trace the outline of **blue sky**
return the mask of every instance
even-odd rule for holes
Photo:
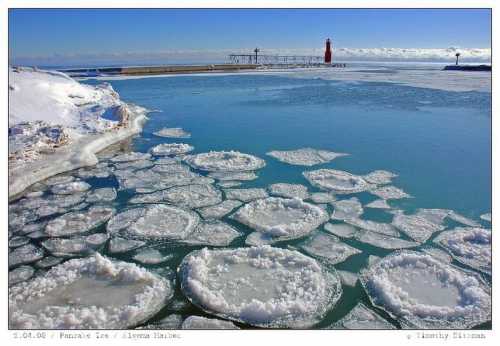
[[[152,54],[165,51],[190,50],[244,49],[257,46],[269,49],[306,49],[322,47],[325,37],[331,37],[336,47],[361,48],[393,47],[400,48],[444,48],[452,46],[479,48],[490,48],[490,11],[473,9],[455,10],[381,10],[377,9],[367,10],[316,9],[312,10],[178,10],[162,9],[98,10],[11,9],[9,13],[9,56],[15,60],[21,57],[50,57],[62,60],[78,56],[119,55],[129,53]]]

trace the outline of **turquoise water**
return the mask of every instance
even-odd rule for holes
[[[247,75],[205,76],[186,76],[116,80],[109,81],[122,99],[154,110],[142,133],[131,140],[129,150],[143,152],[160,143],[183,142],[193,145],[197,153],[213,150],[237,150],[266,159],[267,165],[258,172],[258,180],[244,183],[241,187],[266,187],[274,182],[298,183],[308,186],[309,191],[318,191],[304,179],[302,172],[319,168],[334,168],[358,174],[366,174],[374,170],[381,169],[400,174],[392,183],[415,197],[391,202],[391,206],[409,211],[419,208],[439,208],[452,209],[479,222],[479,215],[491,211],[491,94],[476,92],[450,92],[383,83],[352,83],[251,74]],[[299,149],[303,147],[331,150],[350,154],[326,164],[310,167],[295,166],[282,163],[266,155],[271,150]],[[343,294],[339,302],[316,327],[325,327],[342,318],[360,301],[378,312],[398,328],[400,324],[383,311],[372,306],[359,283],[354,287],[343,286]],[[366,267],[369,255],[384,256],[392,251],[378,248],[348,238],[345,242],[363,251],[334,267],[338,269],[357,272]],[[163,253],[176,255],[165,264],[174,272],[184,255],[201,247],[171,244],[160,244],[156,247]],[[182,127],[193,135],[188,139],[170,139],[154,136],[152,133],[163,127]],[[207,314],[189,303],[180,310],[167,306],[153,320],[158,320],[172,313],[179,313],[186,316]],[[378,221],[391,222],[392,215],[382,210],[366,208],[363,218]],[[87,179],[93,188],[110,186],[117,187],[116,179]],[[125,208],[132,192],[119,190],[116,206],[118,210]],[[362,193],[356,195],[364,205],[376,199],[372,194]],[[117,259],[132,261],[132,254],[111,255],[104,247],[101,252]],[[249,229],[227,218],[222,219],[247,233]],[[279,247],[293,246],[303,240],[277,243]],[[175,299],[186,301],[178,286]],[[244,246],[244,239],[237,239],[231,247]],[[146,266],[152,268],[166,267],[161,264]],[[102,82],[90,80],[85,83],[96,84]],[[447,226],[452,227],[457,224],[450,221]],[[97,232],[106,232],[103,225]],[[480,327],[490,328],[489,323]]]

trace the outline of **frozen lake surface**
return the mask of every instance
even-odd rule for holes
[[[156,328],[163,326],[193,328],[263,327],[364,328],[436,327],[429,321],[437,315],[452,327],[490,326],[491,234],[491,96],[478,74],[471,75],[472,83],[461,73],[447,76],[420,68],[407,74],[416,80],[412,83],[396,78],[399,70],[384,66],[376,79],[368,72],[344,71],[336,78],[333,70],[322,76],[321,71],[274,74],[217,75],[119,79],[108,80],[123,100],[154,110],[141,134],[102,153],[97,166],[69,172],[32,187],[27,195],[9,205],[9,263],[14,311],[10,321],[14,326],[127,327]],[[144,315],[129,314],[127,320],[117,319],[113,314],[139,306],[157,285],[156,300],[166,296],[173,301],[146,309]],[[71,269],[78,277],[55,288],[42,286],[41,276],[70,275]],[[425,293],[412,283],[423,277],[436,288]],[[99,311],[100,305],[109,321],[88,320],[87,312]],[[415,299],[416,303],[402,301],[402,308],[393,304],[395,292]],[[28,309],[23,300],[40,293],[44,298]],[[102,295],[113,293],[113,285],[119,286],[116,301],[106,302]],[[67,307],[55,320],[43,319],[66,303]],[[249,244],[272,244],[249,252]],[[95,263],[109,271],[93,275]],[[95,293],[87,288],[96,280],[101,284]],[[454,274],[450,284],[439,275]],[[391,76],[391,83],[380,82],[386,73]],[[79,317],[69,323],[63,313]],[[144,275],[149,281],[139,284],[134,282]],[[432,78],[441,82],[423,87]],[[135,277],[117,276],[118,270]],[[417,303],[426,304],[425,315]],[[462,310],[471,312],[467,318],[461,315]],[[419,259],[425,266],[411,264]],[[62,291],[67,302],[58,299]],[[45,274],[52,266],[57,272]],[[182,262],[182,271],[173,277]],[[236,287],[242,296],[233,295]]]

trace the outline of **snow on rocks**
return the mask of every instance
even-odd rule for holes
[[[257,179],[259,177],[253,172],[244,171],[242,172],[211,172],[207,175],[210,177],[216,179],[220,181],[249,181]]]
[[[217,319],[209,318],[198,316],[190,316],[184,320],[182,324],[182,329],[196,329],[209,330],[232,329],[239,329],[233,322]]]
[[[339,200],[331,203],[334,209],[330,219],[337,220],[344,220],[356,218],[363,214],[363,208],[361,202],[355,197],[351,197],[353,198],[343,200]]]
[[[299,184],[277,183],[269,186],[268,188],[270,195],[287,198],[292,198],[307,199],[309,195],[308,191],[306,186]]]
[[[34,275],[35,271],[31,266],[20,266],[13,270],[8,273],[8,285],[11,286],[15,285],[21,282],[26,281],[32,277]]]
[[[197,210],[203,218],[208,219],[214,219],[221,218],[228,214],[236,208],[240,207],[243,203],[237,200],[226,199],[222,202],[213,206],[204,207]]]
[[[153,134],[160,137],[175,138],[190,138],[191,134],[190,133],[185,131],[181,128],[164,128],[157,131],[153,133]]]
[[[84,192],[90,189],[91,187],[88,183],[81,181],[76,181],[72,182],[60,184],[59,184],[52,186],[51,191],[52,193],[60,195],[65,195],[72,194],[80,192]]]
[[[350,194],[365,191],[373,187],[374,186],[363,179],[363,178],[344,171],[329,169],[321,169],[313,171],[308,171],[303,173],[304,176],[313,186],[339,194]]]
[[[468,266],[486,273],[491,274],[491,268],[492,244],[491,231],[483,228],[468,228],[456,227],[458,228],[443,232],[437,236],[434,242],[446,249],[456,260]]]
[[[76,211],[65,214],[54,219],[48,222],[45,228],[45,232],[48,236],[55,237],[69,236],[86,233],[95,228],[103,224],[111,218],[115,212],[113,208],[98,206],[94,206],[83,212]]]
[[[9,327],[16,329],[117,329],[133,327],[147,320],[157,313],[173,296],[173,284],[168,280],[130,263],[115,261],[97,254],[87,258],[70,260],[51,269],[44,275],[9,288]]]
[[[32,244],[28,244],[23,246],[16,248],[8,254],[9,268],[15,267],[19,265],[32,263],[37,261],[44,257],[44,250]]]
[[[138,240],[134,240],[124,239],[119,237],[115,237],[110,240],[108,248],[109,252],[114,254],[127,252],[141,247],[145,245],[147,243],[146,242]]]
[[[365,330],[384,329],[384,330],[391,329],[396,329],[393,325],[384,319],[373,311],[368,308],[362,303],[358,303],[347,315],[330,327],[330,328],[335,329],[349,329],[354,330],[361,329]]]
[[[194,147],[188,144],[182,143],[167,143],[169,144],[163,143],[165,144],[160,144],[150,149],[151,154],[158,156],[165,156],[174,155],[185,154],[194,150]]]
[[[238,200],[243,202],[247,202],[268,197],[268,194],[265,189],[259,188],[250,188],[246,189],[225,189],[223,190],[227,199],[233,199]]]
[[[221,250],[211,250],[205,249],[194,252],[185,257],[179,268],[182,290],[191,302],[210,313],[227,319],[264,327],[287,328],[307,328],[320,321],[338,300],[342,291],[340,280],[336,273],[328,271],[313,259],[298,252],[266,246],[258,247]]]
[[[226,223],[219,221],[215,221],[211,222],[203,222],[199,223],[195,230],[185,239],[182,241],[191,245],[223,246],[227,246],[235,239],[241,236],[242,234],[234,228]]]
[[[130,153],[126,153],[115,156],[110,159],[111,162],[115,163],[119,163],[133,161],[144,160],[148,160],[152,157],[149,153],[131,152]]]
[[[261,168],[265,166],[265,161],[255,156],[235,151],[213,151],[189,156],[184,159],[188,164],[197,169],[212,172],[224,172],[247,171],[253,171]]]
[[[388,171],[382,170],[376,170],[362,177],[370,183],[375,184],[381,185],[386,184],[390,184],[393,178],[397,177],[398,175]]]
[[[135,240],[168,240],[183,239],[194,230],[199,221],[199,217],[197,213],[174,206],[162,204],[154,204],[148,206],[129,209],[114,216],[107,224],[107,230],[110,235]]]
[[[286,199],[274,197],[256,200],[245,205],[232,215],[234,219],[243,224],[254,229],[263,235],[270,238],[270,242],[300,238],[308,234],[328,220],[328,214],[321,208],[317,206],[298,199]]]
[[[401,251],[388,255],[362,272],[360,279],[373,304],[385,310],[394,318],[404,322],[403,324],[416,329],[466,329],[491,319],[491,293],[489,288],[478,276],[442,262],[429,255],[412,251]]]
[[[398,238],[370,231],[359,231],[354,237],[359,241],[376,247],[393,250],[396,249],[412,248],[420,245],[419,243]]]
[[[93,203],[110,202],[115,200],[117,196],[117,191],[113,188],[99,188],[88,193],[86,198],[86,202],[89,203]]]
[[[487,221],[491,223],[492,219],[492,214],[490,213],[486,213],[484,214],[483,214],[479,217],[483,220]]]
[[[266,154],[273,157],[282,162],[294,165],[311,166],[324,163],[330,162],[338,157],[347,156],[348,154],[310,148],[301,148],[301,149],[285,151],[271,151]]]
[[[324,260],[333,265],[343,262],[349,257],[361,253],[361,251],[342,242],[336,236],[320,233],[318,233],[303,243],[300,248],[312,256]]]
[[[387,202],[387,200],[382,199],[378,199],[366,204],[367,209],[368,208],[379,209],[391,209],[391,207]]]
[[[402,190],[396,187],[392,186],[385,186],[370,190],[368,192],[382,199],[385,200],[395,199],[410,198],[411,196]]]
[[[345,238],[350,238],[354,236],[357,232],[356,228],[348,224],[334,224],[328,223],[324,225],[324,229],[328,232],[337,236]]]

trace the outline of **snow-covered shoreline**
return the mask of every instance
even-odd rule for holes
[[[95,154],[110,146],[142,131],[148,109],[121,101],[118,94],[108,85],[94,87],[80,84],[64,74],[48,71],[21,70],[11,72],[9,83],[9,153],[9,199],[14,198],[31,185],[54,175],[86,166],[95,165],[98,161]],[[34,122],[43,122],[43,130],[50,133],[55,129],[64,135],[64,142],[53,142],[51,137],[44,137],[30,131]],[[108,113],[112,113],[113,119]]]

